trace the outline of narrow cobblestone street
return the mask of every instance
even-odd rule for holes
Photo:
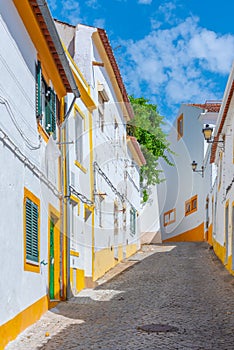
[[[10,349],[38,349],[42,350],[79,349],[86,350],[90,349],[121,350],[133,349],[142,350],[148,349],[177,350],[230,350],[234,349],[234,279],[225,269],[217,259],[207,245],[202,243],[178,243],[165,246],[155,251],[155,253],[142,260],[139,253],[133,257],[137,262],[126,271],[108,282],[101,285],[94,290],[86,290],[77,297],[65,303],[61,303],[54,311],[67,319],[72,320],[72,324],[68,323],[67,326],[49,339],[45,345],[41,342],[39,346],[32,347],[32,342],[28,345],[22,341],[11,345]],[[150,324],[166,324],[177,328],[170,332],[157,332],[149,333],[142,331],[139,327]],[[40,320],[37,327],[39,332]],[[35,335],[31,334],[32,341]]]

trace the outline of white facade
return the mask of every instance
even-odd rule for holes
[[[224,95],[216,127],[214,133],[215,141],[220,141],[213,143],[211,153],[211,160],[213,168],[216,168],[216,176],[212,190],[212,204],[213,221],[212,234],[214,251],[229,271],[233,274],[234,268],[234,256],[233,252],[234,246],[234,189],[233,185],[234,179],[234,125],[234,98],[233,94],[234,86],[233,82],[234,74],[234,67],[232,67]]]
[[[47,75],[43,83],[49,86],[48,91],[57,93],[57,81],[54,73],[45,70],[53,63],[51,51],[38,51],[42,38],[39,25],[26,30],[27,21],[34,17],[33,11],[28,2],[23,1],[15,6],[13,1],[2,0],[0,4],[0,29],[1,33],[0,60],[1,81],[0,86],[0,169],[1,190],[0,209],[1,213],[0,228],[0,252],[1,272],[0,291],[1,295],[0,308],[0,348],[2,348],[20,332],[37,320],[48,309],[51,299],[60,299],[63,295],[62,256],[62,239],[60,221],[61,190],[59,180],[59,162],[60,152],[57,144],[59,132],[55,120],[54,131],[54,137],[49,138],[45,125],[45,93],[40,94],[42,111],[38,119],[38,98],[42,85],[38,85],[37,75],[38,59],[39,55],[42,68],[42,75]],[[32,32],[39,37],[35,44],[31,36]],[[43,61],[46,54],[51,59],[51,63]],[[53,234],[53,257],[51,244]],[[23,8],[24,14],[20,13]]]
[[[89,171],[91,172],[88,179],[88,171],[85,175],[81,169],[75,178],[76,185],[80,192],[92,201],[94,206],[93,220],[91,214],[85,223],[80,222],[80,229],[83,227],[82,235],[77,236],[79,249],[84,251],[84,265],[85,277],[95,280],[102,275],[119,261],[135,252],[140,246],[140,235],[137,217],[140,209],[139,166],[129,144],[132,140],[127,140],[126,129],[126,124],[130,117],[115,75],[112,63],[113,56],[110,58],[101,37],[104,31],[100,32],[97,28],[80,25],[75,26],[75,35],[68,36],[72,29],[64,23],[56,21],[56,26],[63,41],[73,48],[70,53],[83,75],[90,88],[90,94],[97,107],[92,113],[92,131],[88,122],[83,135],[84,167],[88,169],[84,162],[90,163],[90,152],[92,160]],[[92,148],[90,149],[86,138],[92,137]],[[74,172],[73,166],[72,164],[69,171]],[[72,135],[72,127],[68,126]],[[71,158],[71,165],[75,160]]]
[[[171,148],[174,154],[169,154],[169,159],[175,166],[171,166],[162,161],[161,165],[163,172],[162,178],[166,179],[158,187],[158,191],[160,214],[162,240],[200,241],[204,240],[204,223],[205,219],[204,215],[206,208],[206,197],[210,190],[210,176],[211,166],[205,157],[207,147],[204,143],[204,138],[202,132],[204,125],[212,120],[214,124],[217,117],[217,113],[210,113],[209,109],[212,104],[204,105],[181,105],[177,118],[174,123],[169,134],[168,139]],[[193,173],[191,165],[194,160],[197,164],[197,171]],[[204,170],[204,176],[202,176],[202,166]]]

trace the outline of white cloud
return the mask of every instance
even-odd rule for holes
[[[152,2],[152,0],[138,0],[138,3],[141,4],[151,4]]]
[[[88,0],[84,3],[89,7],[90,7],[94,9],[97,9],[99,5],[98,6],[98,1],[96,0]]]
[[[79,2],[76,0],[62,0],[59,2],[55,0],[49,0],[49,4],[52,10],[56,10],[58,7],[62,9],[61,10],[63,14],[63,16],[66,20],[68,22],[75,25],[82,21],[81,13],[80,8]]]
[[[95,19],[94,22],[94,27],[100,28],[104,28],[105,26],[105,19],[101,18],[99,19]]]
[[[214,96],[219,89],[211,80],[212,74],[225,75],[229,73],[234,56],[234,36],[230,35],[220,35],[205,28],[199,26],[199,19],[194,17],[189,17],[182,23],[176,25],[168,29],[161,29],[153,30],[145,37],[141,40],[137,41],[129,40],[120,42],[123,51],[121,57],[124,63],[121,63],[123,75],[128,86],[128,90],[136,95],[143,95],[145,91],[149,97],[156,96],[159,107],[167,99],[167,104],[171,103],[172,106],[184,102],[203,102],[207,99],[220,98],[220,96]]]

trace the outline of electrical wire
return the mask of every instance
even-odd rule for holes
[[[26,143],[27,147],[31,150],[38,150],[41,146],[42,141],[40,137],[39,142],[39,144],[37,145],[33,145],[32,143],[24,133],[18,124],[15,117],[14,118],[14,113],[13,113],[10,105],[6,99],[4,97],[0,96],[0,104],[1,104],[5,105],[6,109],[8,112],[10,116],[13,123],[20,134],[22,138],[23,138]]]

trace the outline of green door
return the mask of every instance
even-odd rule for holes
[[[54,224],[52,220],[50,220],[50,261],[50,269],[49,274],[50,272],[49,287],[49,291],[50,299],[54,299]]]

